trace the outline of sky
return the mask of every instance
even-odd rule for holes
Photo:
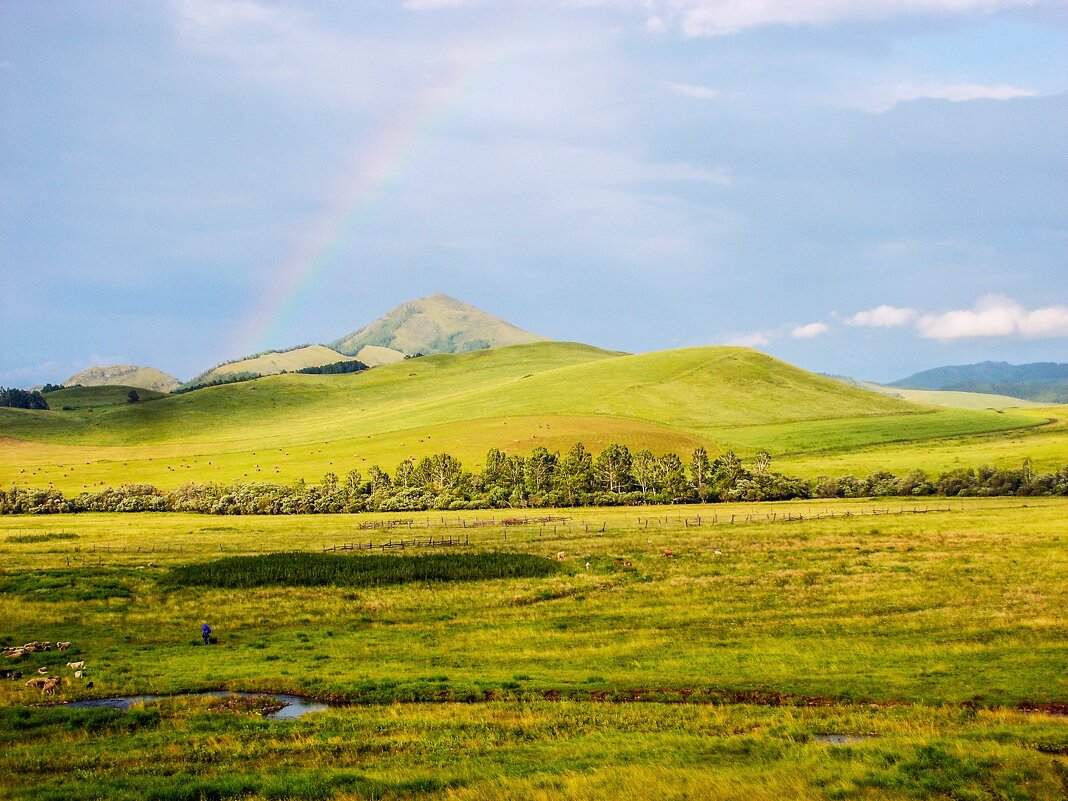
[[[887,382],[933,366],[981,361],[1068,361],[1068,7],[1066,0],[432,0],[297,3],[262,0],[0,0],[0,385],[25,387],[66,377],[93,364],[150,364],[185,380],[222,361],[269,349],[338,339],[407,300],[442,291],[544,336],[634,352],[713,344],[746,344],[809,369]]]

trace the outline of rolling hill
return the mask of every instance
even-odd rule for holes
[[[155,368],[125,364],[91,367],[72,376],[62,383],[64,387],[72,387],[76,385],[87,386],[123,386],[156,391],[166,393],[178,388],[182,381]]]
[[[613,440],[637,448],[685,453],[702,444],[715,453],[731,447],[744,455],[765,449],[818,475],[822,463],[883,447],[895,447],[915,456],[910,466],[926,465],[917,447],[957,439],[965,449],[989,437],[1026,441],[1029,428],[1047,422],[1048,414],[931,408],[839,383],[744,348],[708,347],[629,355],[572,343],[542,342],[459,354],[427,356],[349,375],[279,375],[167,397],[154,402],[81,411],[0,410],[0,481],[28,486],[54,486],[70,490],[137,480],[171,487],[190,480],[318,480],[323,474],[378,464],[389,470],[402,458],[446,451],[477,467],[489,447],[525,453],[538,446],[564,450],[579,439],[595,452]],[[1065,454],[1063,427],[1049,445],[1051,459]],[[1002,457],[1023,458],[1010,449]]]
[[[887,386],[914,389],[975,392],[1005,395],[1045,403],[1068,403],[1068,364],[1045,362],[1015,365],[1004,362],[987,361],[975,364],[940,367],[920,372],[891,383]]]
[[[330,347],[348,355],[357,355],[367,346],[378,346],[409,355],[422,354],[460,353],[482,349],[542,341],[546,339],[531,333],[449,296],[440,293],[402,304],[368,325],[331,343]]]
[[[293,371],[309,367],[317,367],[338,362],[354,360],[354,357],[340,353],[323,345],[306,345],[282,351],[270,351],[243,359],[225,363],[203,373],[190,381],[187,385],[192,386],[209,383],[240,373],[250,373],[264,376]]]

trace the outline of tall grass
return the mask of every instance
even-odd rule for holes
[[[544,577],[559,571],[559,564],[547,558],[521,553],[435,554],[407,556],[380,555],[350,556],[304,552],[285,552],[251,556],[240,556],[174,567],[164,582],[173,587],[202,586],[233,589],[272,586],[308,587],[315,586],[363,587],[423,582],[475,581],[488,579]]]

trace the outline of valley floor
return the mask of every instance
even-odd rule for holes
[[[169,695],[212,688],[299,693],[345,704],[292,722],[265,720],[252,712],[211,710],[212,699],[176,696],[126,712],[41,706],[42,696],[19,681],[0,681],[0,788],[12,798],[918,798],[1063,798],[1068,780],[1068,680],[1068,588],[1062,572],[1068,537],[1068,499],[872,500],[858,501],[510,512],[514,518],[557,518],[504,527],[499,513],[234,518],[168,514],[0,517],[0,611],[4,644],[69,639],[70,650],[34,653],[1,666],[35,677],[38,666],[64,678],[56,701],[134,693]],[[232,556],[428,537],[464,539],[435,553],[511,551],[550,557],[560,569],[548,577],[354,588],[267,586],[241,590],[168,586],[170,567]],[[200,623],[212,624],[219,644],[199,645]],[[393,529],[358,529],[357,525],[391,521]],[[86,662],[80,679],[65,662]]]

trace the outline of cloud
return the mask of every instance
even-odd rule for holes
[[[953,310],[938,314],[925,315],[916,322],[922,337],[944,341],[970,338],[1015,336],[1034,339],[1068,337],[1068,306],[1059,305],[1029,310],[1007,297],[998,295],[987,295],[978,301],[972,310]]]
[[[728,346],[749,347],[755,348],[765,346],[771,344],[771,338],[764,332],[756,331],[754,332],[739,332],[731,335],[723,344]]]
[[[903,326],[913,321],[917,316],[917,311],[910,308],[895,307],[883,304],[871,309],[859,312],[844,320],[845,324],[852,326],[876,327],[885,328]]]
[[[653,19],[669,22],[691,37],[731,35],[752,28],[770,25],[826,25],[844,21],[874,21],[922,15],[939,16],[974,14],[988,14],[1007,9],[1055,5],[1051,0],[936,0],[794,0],[790,2],[739,2],[735,0],[603,0],[598,4],[641,8]]]
[[[1023,97],[1035,97],[1040,93],[1032,89],[1004,84],[991,85],[967,83],[954,83],[925,82],[921,83],[898,83],[873,90],[868,97],[855,105],[862,110],[877,113],[882,113],[895,107],[898,103],[922,99],[935,99],[953,102],[963,102],[980,99],[1007,100]]]
[[[669,90],[678,95],[693,98],[706,100],[717,98],[720,94],[719,90],[700,85],[693,85],[680,83],[668,82],[666,85]]]
[[[820,322],[814,322],[794,328],[791,332],[791,336],[796,339],[811,339],[829,331],[829,327],[826,323]]]

